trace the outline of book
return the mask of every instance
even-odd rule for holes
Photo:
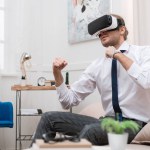
[[[42,110],[40,109],[21,109],[21,115],[35,115],[42,114]]]
[[[35,141],[37,142],[33,144],[31,150],[63,150],[61,149],[66,150],[91,150],[92,148],[92,144],[88,141],[86,139],[82,139],[78,142],[74,142],[66,140],[67,141],[53,143],[49,144],[51,143],[46,143],[42,140],[39,139]]]

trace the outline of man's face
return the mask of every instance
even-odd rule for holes
[[[115,47],[119,45],[121,38],[119,28],[118,30],[108,31],[101,31],[99,37],[103,46],[106,47],[110,46],[114,46]]]

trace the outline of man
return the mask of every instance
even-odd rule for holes
[[[150,119],[150,112],[149,108],[150,104],[150,47],[146,46],[141,46],[129,45],[126,41],[128,33],[123,18],[117,15],[110,15],[109,17],[119,20],[121,24],[118,23],[116,28],[107,30],[101,30],[98,34],[100,40],[103,46],[107,48],[106,52],[106,57],[102,59],[99,58],[92,63],[84,72],[79,80],[77,81],[68,89],[64,82],[63,77],[61,73],[62,69],[67,65],[67,61],[61,58],[56,58],[53,63],[53,72],[55,79],[57,92],[59,96],[59,100],[63,107],[63,108],[67,109],[71,107],[79,104],[84,98],[90,94],[97,88],[101,96],[102,104],[107,116],[115,117],[115,115],[112,103],[112,92],[113,90],[111,80],[111,75],[112,59],[117,60],[118,96],[119,106],[121,110],[121,119],[126,120],[135,120],[139,124],[141,129]],[[90,117],[71,113],[67,112],[46,112],[42,117],[38,125],[37,130],[35,134],[35,138],[42,138],[42,134],[47,133],[51,133],[48,135],[52,138],[55,137],[55,132],[62,132],[68,135],[79,135],[80,138],[85,138],[95,145],[101,145],[108,144],[107,136],[106,132],[101,129],[100,123],[104,118],[97,119]],[[132,141],[137,133],[133,133],[129,130],[129,137],[128,144]],[[123,53],[120,51],[122,50],[126,51]]]

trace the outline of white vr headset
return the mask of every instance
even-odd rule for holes
[[[109,15],[105,15],[95,20],[88,24],[88,31],[90,35],[99,35],[101,31],[115,30],[120,26],[125,26],[125,24],[121,19],[117,19],[116,17]]]

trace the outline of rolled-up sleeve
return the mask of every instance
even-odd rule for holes
[[[61,104],[64,109],[68,109],[72,106],[74,106],[78,105],[81,101],[95,90],[96,86],[95,81],[91,80],[86,76],[88,75],[82,75],[82,77],[72,85],[71,85],[69,89],[65,84],[66,83],[62,83],[59,87],[56,87],[58,98]]]
[[[58,98],[61,104],[64,109],[68,109],[72,106],[76,106],[77,105],[90,94],[96,89],[96,83],[94,77],[91,73],[91,72],[95,72],[90,69],[94,68],[91,66],[87,68],[85,72],[81,75],[80,79],[74,83],[68,88],[65,84],[66,83],[62,83],[59,87],[56,87]]]
[[[65,84],[64,82],[58,87],[56,87],[58,97],[58,101],[59,100],[61,104],[64,109],[69,109],[71,105],[71,98],[72,96],[70,88],[69,90],[68,88]]]
[[[143,53],[142,51],[140,57],[140,62],[138,63],[134,62],[128,70],[129,71],[127,71],[131,78],[138,84],[143,88],[146,89],[150,89],[150,47],[145,47],[147,48],[143,49]]]

